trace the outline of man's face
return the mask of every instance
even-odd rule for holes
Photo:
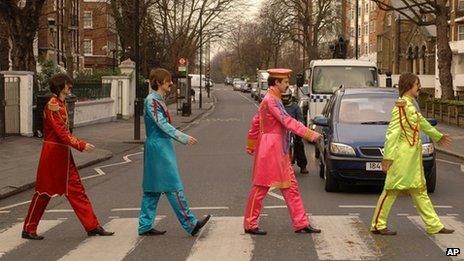
[[[171,91],[171,88],[173,84],[172,80],[165,80],[163,84],[159,87],[163,92],[167,93]]]
[[[279,90],[281,93],[285,93],[287,90],[289,86],[289,78],[285,78],[279,81],[278,79],[276,82],[276,86]]]
[[[413,86],[411,90],[411,93],[414,98],[418,98],[420,93],[421,87],[420,81],[418,80],[417,79]]]
[[[73,86],[72,83],[66,83],[65,86],[61,92],[64,96],[67,96],[71,94],[72,86]]]

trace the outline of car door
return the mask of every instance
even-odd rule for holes
[[[333,121],[334,109],[336,101],[338,96],[336,92],[335,94],[331,96],[330,100],[327,103],[323,109],[322,114],[322,115],[328,119],[328,126],[324,127],[321,127],[320,132],[323,138],[319,141],[320,143],[320,153],[321,151],[323,156],[325,153],[329,148],[329,143],[332,138],[333,134]]]

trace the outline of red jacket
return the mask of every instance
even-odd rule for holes
[[[69,173],[70,169],[74,162],[71,152],[71,147],[81,151],[85,150],[86,142],[78,139],[69,132],[68,115],[65,102],[56,97],[52,97],[44,108],[44,118],[43,129],[44,137],[42,150],[37,172],[36,187],[36,191],[41,194],[47,194],[50,196],[67,194],[67,186]]]

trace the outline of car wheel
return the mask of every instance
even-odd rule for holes
[[[324,164],[324,168],[325,184],[325,191],[330,192],[337,192],[339,189],[339,183],[328,170],[327,164]]]
[[[435,191],[436,185],[436,164],[432,169],[432,170],[427,180],[426,179],[427,192],[429,193],[433,193]]]

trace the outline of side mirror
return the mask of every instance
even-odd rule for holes
[[[304,75],[302,73],[298,73],[296,76],[296,83],[297,87],[302,87],[304,84]]]
[[[313,123],[318,126],[322,126],[325,127],[329,126],[329,122],[327,118],[323,116],[319,115],[320,116],[316,116],[313,120]]]
[[[427,118],[427,120],[432,126],[436,126],[437,124],[437,120],[433,118]]]

